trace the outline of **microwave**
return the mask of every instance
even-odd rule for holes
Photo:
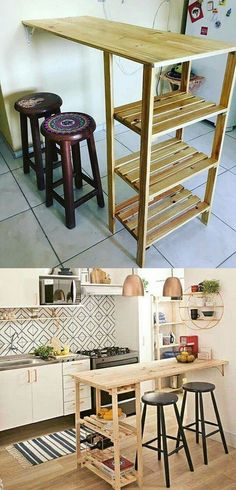
[[[81,282],[77,276],[65,276],[56,275],[52,276],[40,276],[39,279],[40,305],[73,305],[80,304],[81,300]]]

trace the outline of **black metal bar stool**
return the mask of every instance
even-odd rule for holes
[[[93,133],[96,127],[96,123],[92,117],[84,113],[72,112],[68,113],[62,113],[48,118],[42,123],[41,130],[45,137],[46,145],[46,207],[53,205],[53,197],[65,208],[66,222],[66,226],[70,229],[75,228],[75,209],[82,204],[95,196],[97,197],[97,202],[100,207],[104,207],[104,200],[98,163],[94,137]],[[93,178],[92,179],[82,172],[80,150],[80,141],[87,140]],[[53,183],[53,155],[56,149],[60,153],[63,177]],[[75,177],[75,187],[81,189],[84,181],[94,188],[94,189],[76,200],[74,200],[73,183],[73,177]],[[63,183],[64,194],[64,198],[59,195],[54,189]]]
[[[146,393],[142,398],[143,405],[142,421],[141,419],[142,435],[143,435],[145,426],[146,414],[148,405],[157,407],[157,437],[154,438],[142,444],[145,447],[158,452],[158,460],[161,460],[161,454],[163,454],[164,462],[166,485],[169,489],[170,485],[169,462],[168,457],[178,452],[182,449],[184,449],[190,471],[194,471],[194,470],[187,442],[182,425],[177,405],[178,398],[177,394],[152,392],[150,393]],[[178,428],[178,437],[171,436],[166,434],[166,428],[164,408],[173,404]],[[176,441],[180,440],[176,438],[180,438],[181,446],[180,444],[172,451],[168,452],[167,440],[170,439]],[[157,441],[157,447],[150,445],[156,441]],[[137,457],[136,459],[135,466],[137,470]]]
[[[207,438],[219,432],[221,437],[222,443],[226,454],[228,454],[228,450],[219,413],[217,405],[214,394],[215,386],[214,384],[205,382],[190,382],[183,385],[184,395],[181,410],[181,423],[183,424],[184,417],[187,397],[187,392],[195,393],[195,421],[186,425],[183,425],[183,428],[191,431],[196,433],[196,443],[199,443],[199,434],[201,434],[202,438],[203,453],[204,463],[206,466],[208,464],[207,443]],[[204,415],[203,394],[210,393],[213,406],[217,423],[205,420]],[[218,428],[207,434],[205,425],[210,425]],[[177,442],[176,447],[178,447],[179,443],[179,433]]]
[[[25,174],[30,173],[30,167],[36,172],[37,184],[39,190],[43,190],[45,188],[44,177],[44,172],[42,154],[43,151],[41,147],[39,124],[39,119],[43,117],[46,118],[51,115],[60,113],[60,108],[62,104],[62,99],[57,95],[53,93],[41,92],[43,93],[34,93],[23,97],[16,101],[14,107],[20,114],[21,135],[23,158],[23,169]],[[29,119],[31,128],[33,147],[33,152],[29,152],[28,133],[28,119]],[[35,161],[32,161],[33,156]]]

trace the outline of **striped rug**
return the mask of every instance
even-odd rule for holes
[[[68,429],[66,430],[49,434],[39,437],[19,442],[7,447],[7,451],[17,459],[19,463],[25,467],[38,465],[61,457],[75,453],[76,449],[76,434],[75,429]],[[85,427],[81,427],[81,440],[85,438],[90,434],[94,433]],[[88,443],[84,444],[81,444],[81,449],[88,447]]]

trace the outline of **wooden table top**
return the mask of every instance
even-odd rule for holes
[[[35,28],[52,33],[60,37],[98,49],[145,64],[150,64],[158,66],[164,66],[176,63],[229,52],[236,51],[236,46],[227,43],[174,33],[161,31],[102,19],[88,16],[82,16],[80,17],[73,17],[54,19],[26,20],[22,23],[28,27]]]
[[[171,376],[216,367],[220,368],[221,367],[228,364],[228,361],[222,360],[196,360],[192,363],[178,363],[175,359],[171,362],[154,361],[114,367],[80,372],[72,377],[77,381],[105,391],[111,390],[113,388],[120,388],[142,382]]]

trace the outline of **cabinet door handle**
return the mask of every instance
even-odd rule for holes
[[[38,376],[37,369],[34,369],[34,382],[37,382],[38,380]]]
[[[27,383],[31,383],[31,371],[29,370],[27,370]]]

